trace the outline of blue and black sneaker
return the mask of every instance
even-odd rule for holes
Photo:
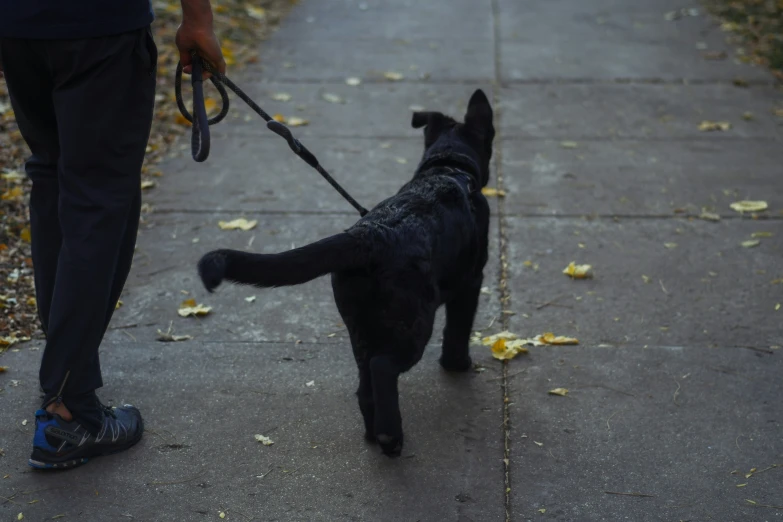
[[[68,422],[58,415],[49,413],[44,409],[36,410],[36,428],[33,443],[33,449],[29,462],[30,466],[37,469],[67,469],[76,467],[87,462],[89,458],[117,453],[128,449],[141,440],[144,428],[142,418],[138,409],[128,404],[121,407],[103,407],[103,424],[97,433],[91,433],[76,419]]]

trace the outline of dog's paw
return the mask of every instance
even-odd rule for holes
[[[212,292],[215,288],[221,284],[225,276],[226,268],[226,260],[224,255],[219,251],[213,251],[203,256],[198,263],[198,272],[203,284],[208,291]]]
[[[395,458],[400,456],[403,448],[403,435],[395,436],[384,434],[377,434],[375,437],[385,455],[391,458]]]
[[[451,358],[441,357],[439,361],[442,368],[447,371],[452,372],[466,372],[472,368],[472,360],[468,355],[464,358],[457,359]]]

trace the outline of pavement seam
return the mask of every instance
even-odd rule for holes
[[[510,441],[510,421],[508,385],[509,384],[508,361],[503,361],[501,388],[502,392],[503,430],[503,437],[504,505],[506,522],[511,522],[511,491],[510,458],[511,454]],[[510,296],[508,284],[507,243],[505,216],[505,198],[498,198],[498,227],[500,264],[498,278],[499,297],[501,310],[501,323],[503,330],[507,330],[509,326],[509,316],[502,311],[507,308],[510,301]],[[502,81],[500,47],[500,13],[498,0],[491,0],[493,27],[493,39],[494,77],[492,93],[494,116],[494,125],[496,129],[496,144],[501,142],[500,134],[502,113],[499,93],[503,86]],[[504,188],[503,165],[503,147],[498,147],[495,151],[495,166],[496,186],[501,192]]]

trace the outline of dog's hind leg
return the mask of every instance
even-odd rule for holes
[[[398,377],[405,369],[390,355],[381,355],[372,358],[370,365],[375,410],[374,427],[375,438],[387,456],[395,457],[400,455],[403,445],[403,438],[401,414],[399,408]]]
[[[478,305],[481,283],[481,279],[475,284],[471,285],[458,294],[450,301],[446,303],[446,326],[444,330],[444,336],[440,361],[441,366],[448,371],[462,372],[471,369],[472,361],[469,354],[469,343],[475,315]]]
[[[375,413],[375,407],[373,395],[372,376],[370,368],[370,364],[366,361],[362,361],[358,363],[359,373],[359,386],[357,392],[358,402],[361,413],[363,417],[365,428],[365,439],[369,442],[376,442],[376,438],[374,433]]]

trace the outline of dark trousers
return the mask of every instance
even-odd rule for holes
[[[30,204],[32,251],[38,312],[46,340],[39,377],[46,398],[55,396],[65,381],[62,397],[71,411],[94,404],[94,390],[103,386],[98,350],[128,275],[135,246],[141,202],[140,174],[153,116],[157,51],[148,28],[112,36],[77,40],[1,39],[0,47],[7,85],[18,126],[32,153],[24,168],[32,181]]]

